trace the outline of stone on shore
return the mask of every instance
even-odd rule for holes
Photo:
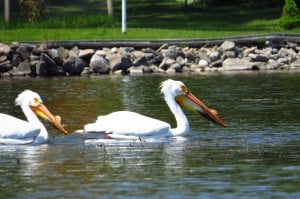
[[[11,63],[11,61],[7,60],[8,61],[1,62],[0,65],[0,73],[4,73],[12,69],[13,67]]]
[[[15,76],[27,76],[31,74],[32,73],[29,61],[27,60],[26,60],[22,62],[16,67],[15,67],[12,69],[8,71],[10,75]]]
[[[6,45],[7,44],[0,43],[0,55],[4,55],[8,54],[11,50],[10,46]]]
[[[84,76],[109,74],[124,75],[139,75],[149,73],[161,74],[192,73],[198,74],[211,72],[255,70],[281,70],[300,69],[300,48],[297,42],[286,41],[282,40],[267,40],[264,45],[260,44],[257,46],[252,43],[246,44],[238,44],[233,41],[228,40],[221,43],[210,46],[205,45],[197,47],[170,45],[166,43],[157,49],[150,48],[118,47],[106,48],[108,47],[90,48],[82,49],[77,46],[70,47],[62,46],[48,48],[48,44],[25,44],[13,43],[10,45],[0,43],[0,75],[23,76],[33,76],[80,75]]]
[[[86,66],[85,62],[81,59],[82,58],[71,56],[73,57],[69,57],[64,63],[63,66],[66,72],[71,75],[80,75],[83,70]]]
[[[48,55],[44,53],[42,53],[41,56],[41,61],[45,63],[44,67],[47,72],[47,73],[49,76],[53,76],[60,75],[59,67],[58,66],[54,60]]]
[[[224,51],[233,50],[235,47],[235,43],[232,41],[225,41],[221,44],[220,48]]]
[[[108,63],[108,60],[101,56],[97,54],[94,54],[91,59],[90,62],[90,68],[92,72],[100,74],[108,74],[110,70]]]
[[[250,61],[251,60],[236,58],[229,58],[225,60],[224,59],[223,66],[224,70],[231,71],[248,70],[252,69],[252,65]]]

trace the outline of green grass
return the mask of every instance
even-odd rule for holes
[[[19,10],[15,10],[12,14],[10,25],[0,21],[0,42],[25,41],[74,40],[90,40],[113,39],[165,39],[206,38],[244,35],[279,32],[292,33],[300,33],[300,28],[289,31],[281,29],[278,25],[278,21],[281,11],[281,7],[273,8],[250,9],[238,7],[206,7],[199,4],[192,4],[185,8],[180,1],[164,0],[159,1],[137,0],[127,1],[128,7],[127,34],[121,34],[121,0],[114,0],[114,18],[107,17],[105,1],[86,0],[84,4],[78,0],[69,1],[63,0],[52,0],[49,6],[49,15],[38,23],[34,24],[28,24],[23,20]],[[1,8],[0,15],[3,16],[2,10]]]
[[[205,31],[197,30],[162,29],[146,28],[128,28],[128,32],[125,35],[121,33],[121,29],[117,28],[95,28],[73,29],[49,29],[32,28],[28,29],[20,29],[6,30],[2,31],[0,37],[0,41],[4,42],[21,41],[48,41],[52,40],[56,41],[61,40],[85,40],[118,39],[179,39],[202,38],[210,38],[231,36],[246,35],[258,34],[263,33],[272,33],[272,31],[217,31],[209,30]]]

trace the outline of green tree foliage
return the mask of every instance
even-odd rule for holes
[[[25,13],[26,18],[29,23],[34,23],[38,21],[41,17],[45,15],[47,11],[44,0],[19,0],[19,4],[24,11]]]
[[[191,2],[202,4],[200,5],[209,6],[231,6],[233,5],[246,8],[254,8],[271,7],[278,6],[282,7],[283,5],[284,0],[246,0],[248,1],[242,0],[194,0]],[[190,1],[192,0],[188,0]]]
[[[285,5],[283,6],[282,13],[281,17],[279,21],[279,25],[285,29],[292,29],[300,26],[300,19],[299,10],[297,6],[297,5],[294,0],[285,0]]]
[[[283,16],[295,16],[299,15],[299,10],[294,0],[285,0],[285,5],[283,6],[282,15]]]

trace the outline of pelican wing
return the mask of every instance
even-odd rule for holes
[[[146,136],[158,136],[158,135],[162,136],[168,134],[170,130],[170,126],[168,123],[155,119],[133,112],[127,111],[117,111],[119,112],[114,112],[107,115],[98,117],[95,123],[88,124],[84,126],[84,132],[101,132],[110,133],[114,135],[127,136],[143,137]]]
[[[40,128],[33,125],[28,122],[14,117],[9,115],[4,114],[0,114],[0,138],[1,140],[6,139],[13,139],[11,140],[18,139],[25,139],[24,142],[29,142],[30,140],[35,138],[40,132]]]
[[[36,137],[31,137],[27,138],[17,139],[3,138],[5,139],[0,138],[0,144],[9,145],[25,145],[33,143],[33,142],[35,138]]]

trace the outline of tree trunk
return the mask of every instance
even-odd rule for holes
[[[10,19],[10,0],[4,0],[4,13],[5,17],[4,15],[5,21],[7,23],[9,23]]]
[[[112,0],[107,0],[107,5],[108,15],[111,16],[113,15],[113,4]]]

